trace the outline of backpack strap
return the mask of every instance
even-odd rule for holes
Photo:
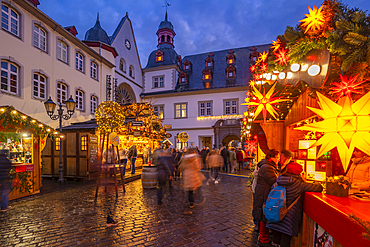
[[[287,209],[287,211],[298,201],[301,196],[300,194],[298,198],[297,196],[297,198]]]

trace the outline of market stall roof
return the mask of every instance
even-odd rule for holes
[[[70,125],[63,127],[63,130],[69,130],[86,129],[94,129],[99,127],[95,119],[93,119],[83,122],[77,122],[73,123]]]
[[[26,129],[34,133],[39,134],[47,134],[53,131],[53,128],[37,120],[30,116],[19,111],[12,106],[6,105],[4,106],[0,106],[0,131],[6,132],[4,131],[16,132],[22,129]]]

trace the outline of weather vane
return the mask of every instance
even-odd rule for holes
[[[165,5],[161,7],[166,7],[166,11],[167,13],[167,8],[172,5],[168,3],[167,0],[165,0]]]

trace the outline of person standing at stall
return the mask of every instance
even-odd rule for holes
[[[151,154],[151,148],[149,144],[146,144],[143,150],[143,164],[146,165],[148,164],[151,157],[150,158]]]
[[[9,150],[0,150],[0,190],[1,200],[0,202],[1,212],[5,212],[11,208],[12,207],[8,206],[9,202],[9,195],[11,190],[12,184],[12,180],[10,179],[10,175],[9,173],[12,165],[11,161],[7,158],[6,154]]]
[[[261,160],[257,165],[259,169],[257,177],[257,183],[253,197],[253,206],[252,215],[256,225],[259,223],[259,237],[258,246],[271,246],[269,240],[269,231],[266,225],[267,220],[264,216],[263,211],[263,206],[266,201],[272,185],[275,183],[278,176],[279,175],[277,165],[280,159],[280,153],[274,149],[272,149],[267,152],[265,159]]]
[[[117,157],[117,154],[114,149],[113,145],[109,145],[109,146],[108,150],[105,150],[103,154],[103,159],[106,161],[104,162],[108,164],[112,164],[116,161]]]
[[[353,153],[354,158],[352,158],[352,163],[350,168],[346,176],[349,177],[352,184],[351,187],[355,190],[359,190],[370,191],[370,156],[366,155],[365,153],[361,151],[356,148]]]
[[[134,144],[130,147],[128,155],[128,159],[130,159],[131,167],[131,174],[135,174],[135,162],[137,158],[137,152],[136,145]]]
[[[279,245],[282,247],[291,247],[291,240],[292,236],[298,237],[298,235],[301,219],[302,221],[302,199],[301,195],[305,192],[321,192],[323,188],[320,183],[307,183],[304,177],[302,165],[294,162],[290,163],[286,166],[286,172],[278,177],[275,185],[284,186],[286,189],[286,205],[287,209],[297,198],[299,198],[288,211],[285,217],[280,221],[276,222],[272,222],[268,221],[266,227],[273,230],[273,243]]]

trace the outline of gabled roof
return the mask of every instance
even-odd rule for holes
[[[116,28],[112,35],[112,36],[109,37],[110,41],[110,44],[112,44],[118,33],[123,25],[123,24],[127,18],[128,17],[128,13],[126,11],[126,16],[123,17]]]

